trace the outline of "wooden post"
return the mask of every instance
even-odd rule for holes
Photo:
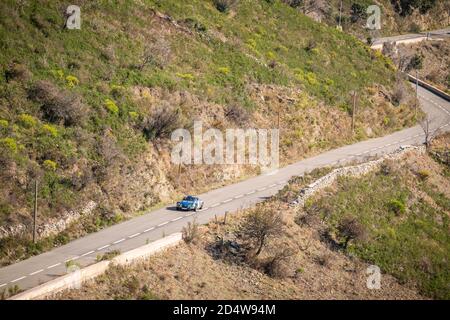
[[[226,225],[226,223],[227,215],[228,211],[226,211],[224,217],[224,225]]]
[[[34,192],[35,192],[34,202],[34,206],[33,223],[33,243],[36,243],[37,239],[37,222],[36,224],[37,216],[37,212],[38,204],[37,206],[38,194],[38,183],[36,178],[35,183],[35,188]]]
[[[357,105],[356,100],[357,95],[355,91],[353,93],[353,99],[352,116],[352,122],[351,126],[352,134],[354,133],[355,125],[356,109]]]
[[[415,109],[415,117],[417,120],[417,111],[419,102],[418,95],[418,71],[416,68],[416,92]]]
[[[280,129],[280,112],[281,106],[278,106],[277,122],[277,128]]]

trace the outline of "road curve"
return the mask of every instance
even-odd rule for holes
[[[374,39],[373,45],[378,45],[382,44],[386,42],[394,42],[401,43],[407,41],[417,40],[424,39],[442,39],[450,37],[450,28],[445,28],[443,29],[418,33],[398,35],[396,36],[385,37]]]
[[[116,249],[124,252],[178,231],[195,217],[198,223],[205,223],[215,216],[222,216],[226,212],[248,207],[273,195],[285,185],[291,177],[301,175],[316,168],[327,166],[342,165],[357,160],[362,160],[368,156],[377,156],[391,152],[401,145],[420,144],[424,142],[424,133],[418,125],[383,137],[368,140],[329,151],[287,166],[270,175],[262,175],[234,184],[199,195],[205,201],[204,209],[197,213],[175,211],[172,206],[156,210],[81,238],[42,254],[0,269],[0,291],[14,285],[18,285],[20,289],[29,289],[67,273],[65,263],[70,260],[75,260],[79,265],[84,266],[94,263],[97,255]],[[433,129],[439,128],[443,131],[448,131],[450,127],[450,103],[419,86],[419,96],[423,109],[433,121]]]

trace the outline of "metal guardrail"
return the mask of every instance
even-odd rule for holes
[[[432,92],[438,96],[444,99],[449,102],[450,102],[450,95],[443,91],[430,84],[423,81],[409,74],[406,74],[408,78],[409,81],[415,84],[417,83],[417,84],[426,89]]]

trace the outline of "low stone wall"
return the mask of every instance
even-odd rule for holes
[[[78,210],[71,210],[64,213],[62,218],[55,219],[51,219],[45,224],[37,226],[37,233],[39,238],[44,238],[53,235],[55,235],[63,231],[72,223],[84,216],[91,214],[93,210],[97,207],[97,203],[93,201],[89,201],[85,206]],[[30,227],[24,224],[18,224],[10,226],[0,226],[0,239],[8,237],[14,237],[21,236],[28,232],[31,233]]]
[[[386,160],[394,160],[403,157],[406,152],[417,152],[421,154],[425,152],[425,147],[407,146],[398,149],[392,153],[386,155],[377,160],[371,161],[358,165],[340,168],[336,169],[315,181],[306,187],[300,190],[299,195],[291,204],[304,207],[305,201],[317,192],[333,184],[339,176],[346,176],[355,177],[364,175],[378,168]]]
[[[179,244],[182,239],[182,233],[175,233],[173,234],[148,244],[129,251],[119,255],[108,261],[102,261],[91,265],[81,269],[79,269],[50,281],[9,298],[9,300],[25,300],[40,299],[63,290],[78,288],[84,282],[93,279],[107,271],[110,265],[127,265],[149,257],[150,256],[163,250],[176,245]]]

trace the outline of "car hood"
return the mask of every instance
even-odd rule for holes
[[[189,206],[194,205],[194,202],[192,201],[182,200],[184,201],[178,202],[183,206]]]

